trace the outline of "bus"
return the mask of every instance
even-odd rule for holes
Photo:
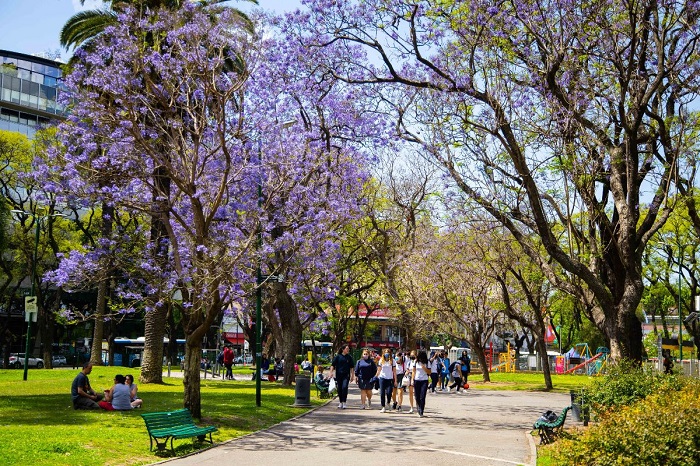
[[[123,337],[118,337],[114,339],[114,365],[126,367],[140,367],[142,359],[145,337],[142,336],[135,339]],[[178,355],[184,354],[185,343],[185,339],[176,339]],[[167,364],[166,356],[169,340],[166,336],[163,341],[164,347],[164,358],[163,365]],[[103,362],[107,364],[108,353],[103,350]]]

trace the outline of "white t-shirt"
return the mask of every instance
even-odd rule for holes
[[[435,359],[431,360],[429,360],[429,366],[431,370],[431,372],[436,373],[438,372],[438,366],[439,362],[437,356]]]
[[[387,362],[382,358],[379,363],[379,367],[382,369],[378,378],[394,380],[394,374],[392,368],[396,367],[396,363],[392,360]]]
[[[423,363],[421,363],[417,362],[415,366],[416,370],[416,373],[415,380],[428,380],[429,378],[428,373],[426,370],[426,368]]]
[[[396,369],[397,375],[403,374],[405,371],[405,367],[407,358],[404,355],[403,359],[403,363],[399,362],[400,358],[397,356],[395,359]]]

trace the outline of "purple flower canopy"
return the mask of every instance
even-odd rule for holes
[[[222,306],[238,301],[244,303],[255,277],[252,272],[260,261],[268,274],[282,272],[299,303],[333,293],[333,275],[326,272],[337,261],[344,226],[357,218],[372,145],[384,139],[381,128],[389,127],[362,110],[368,99],[318,74],[308,61],[297,59],[303,52],[280,34],[268,39],[252,36],[239,27],[239,18],[223,8],[215,21],[204,10],[188,7],[182,11],[149,13],[140,18],[130,8],[120,15],[119,23],[97,39],[92,50],[77,50],[78,60],[65,81],[64,103],[71,105],[71,115],[59,130],[62,146],[54,150],[51,164],[36,169],[65,204],[86,210],[109,205],[119,213],[112,235],[63,255],[59,269],[48,275],[56,284],[71,289],[94,285],[96,279],[114,278],[126,309],[157,306],[180,291],[186,308],[202,311],[215,302]],[[157,263],[147,224],[154,218],[166,225],[168,249],[168,266]],[[263,232],[262,246],[256,246],[257,231]]]

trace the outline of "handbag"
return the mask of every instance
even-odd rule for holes
[[[335,392],[337,389],[336,382],[334,378],[332,378],[329,380],[328,391],[329,394]]]

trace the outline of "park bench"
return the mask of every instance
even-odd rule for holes
[[[555,421],[549,422],[539,420],[534,423],[534,428],[537,429],[540,437],[540,444],[547,444],[551,443],[562,433],[564,424],[566,419],[567,413],[571,408],[571,406],[567,406],[560,414]]]
[[[206,441],[206,435],[209,434],[209,438],[208,442],[213,444],[211,433],[219,430],[213,426],[208,426],[200,427],[195,424],[188,409],[181,409],[168,412],[159,412],[145,413],[141,415],[145,422],[147,430],[149,434],[150,450],[153,451],[153,441],[155,441],[158,450],[163,450],[167,445],[168,439],[170,439],[171,449],[174,454],[173,443],[173,439],[179,439],[197,437],[199,441]]]

